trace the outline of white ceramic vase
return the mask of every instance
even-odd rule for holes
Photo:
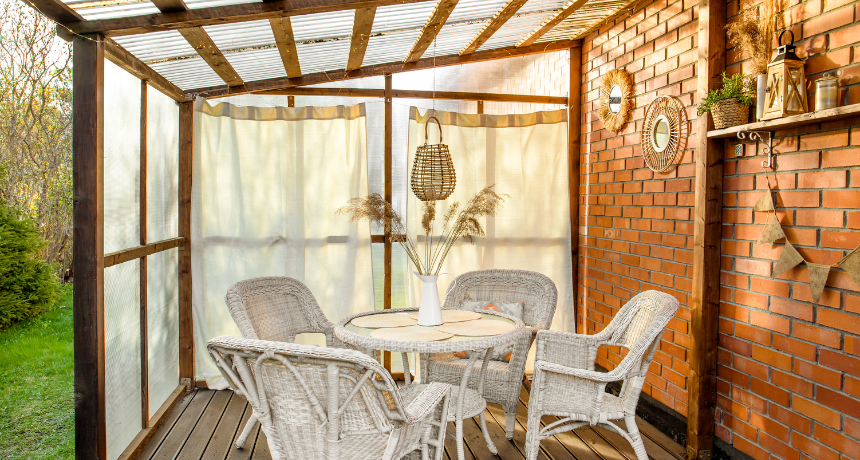
[[[761,74],[757,76],[756,110],[756,121],[761,121],[762,119],[765,107],[765,100],[767,93],[767,74]]]
[[[442,318],[441,303],[436,282],[440,275],[422,275],[417,272],[413,272],[422,282],[421,296],[419,310],[418,320],[417,324],[421,326],[437,326],[443,323]],[[456,278],[446,293],[451,291],[456,284]],[[444,272],[442,275],[454,276]]]

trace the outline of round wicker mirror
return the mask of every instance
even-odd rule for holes
[[[606,74],[603,78],[600,89],[600,108],[598,112],[605,128],[612,131],[617,132],[621,131],[628,121],[630,113],[634,107],[633,94],[633,84],[631,76],[624,69],[613,69]]]
[[[679,153],[683,148],[682,143],[685,138],[682,133],[685,117],[685,113],[680,103],[674,98],[667,96],[658,96],[646,109],[643,124],[641,146],[646,166],[656,172],[663,172],[674,166],[678,159]]]

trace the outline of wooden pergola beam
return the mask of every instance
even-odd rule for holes
[[[392,98],[428,99],[480,101],[550,104],[568,105],[568,97],[552,96],[527,95],[492,93],[462,92],[428,91],[420,90],[392,90]],[[380,98],[385,97],[385,90],[381,89],[351,88],[332,88],[296,87],[286,89],[261,91],[253,93],[263,95],[314,96]]]
[[[528,46],[533,44],[544,35],[569,16],[586,4],[588,0],[571,0],[560,10],[554,15],[545,21],[543,24],[533,31],[516,46],[521,47]]]
[[[169,97],[179,102],[184,102],[188,100],[187,96],[183,91],[114,41],[110,39],[105,39],[105,57],[113,63],[140,79],[149,83],[149,85],[157,89]]]
[[[346,68],[347,72],[361,68],[366,51],[373,25],[376,11],[376,7],[355,9],[355,15],[353,31],[351,39],[350,51]]]
[[[180,33],[197,52],[209,65],[216,74],[229,86],[235,86],[242,85],[244,82],[202,26],[178,30]]]
[[[45,16],[57,23],[66,24],[78,22],[85,20],[82,16],[60,0],[21,0],[43,14]]]
[[[476,52],[468,55],[450,55],[433,58],[424,58],[412,63],[397,62],[363,67],[357,70],[348,72],[344,70],[304,75],[298,78],[277,78],[248,82],[243,85],[233,87],[221,86],[195,89],[187,92],[189,96],[219,97],[272,90],[359,78],[404,72],[425,69],[465,64],[563,50],[582,45],[579,40],[563,40],[552,42],[548,42],[526,47],[508,47]]]
[[[447,20],[451,13],[458,3],[458,0],[439,0],[433,13],[423,28],[421,34],[414,44],[404,60],[404,62],[409,63],[415,62],[419,60],[427,49],[432,43]]]
[[[491,19],[479,33],[469,43],[460,53],[460,55],[470,54],[476,51],[524,5],[529,0],[509,0]]]
[[[289,78],[297,78],[302,76],[302,74],[290,18],[286,17],[283,18],[275,18],[269,19],[279,53],[286,72]]]
[[[251,3],[194,9],[184,11],[143,15],[111,19],[61,22],[77,34],[100,33],[110,37],[141,34],[160,31],[251,21],[354,9],[424,2],[430,0],[276,0],[278,1]]]

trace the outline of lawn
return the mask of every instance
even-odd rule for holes
[[[65,286],[54,309],[40,317],[21,322],[4,331],[0,331],[0,457],[7,459],[74,459],[74,410],[73,401],[74,379],[72,311],[72,286]]]

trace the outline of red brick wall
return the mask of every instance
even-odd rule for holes
[[[692,121],[700,95],[695,94],[697,9],[693,1],[657,2],[635,8],[630,16],[618,20],[586,38],[583,49],[582,179],[580,213],[582,222],[578,324],[588,334],[601,330],[625,301],[640,290],[659,289],[674,294],[683,306],[664,336],[643,391],[685,416],[689,349],[689,301],[692,253],[693,149],[696,133],[692,133],[678,168],[668,174],[654,174],[645,168],[638,145],[644,109],[657,93],[679,97]],[[767,213],[753,213],[752,206],[766,188],[755,146],[747,145],[744,157],[735,157],[732,141],[726,142],[725,161],[717,436],[755,459],[860,459],[860,289],[841,269],[832,270],[819,306],[811,302],[805,266],[798,267],[774,279],[770,272],[784,245],[756,245]],[[857,119],[810,126],[776,133],[777,171],[772,180],[780,191],[779,216],[789,238],[807,260],[822,264],[835,263],[860,242],[860,123]],[[816,0],[791,3],[784,15],[798,39],[798,54],[805,59],[809,87],[825,71],[839,69],[842,91],[848,91],[849,103],[860,103],[860,2]],[[636,81],[636,109],[627,128],[617,134],[604,130],[596,112],[600,77],[612,68],[626,68]],[[728,73],[747,69],[734,49],[727,50]],[[599,363],[611,369],[621,358],[616,350],[602,350]],[[729,20],[738,14],[738,1],[727,3]]]

